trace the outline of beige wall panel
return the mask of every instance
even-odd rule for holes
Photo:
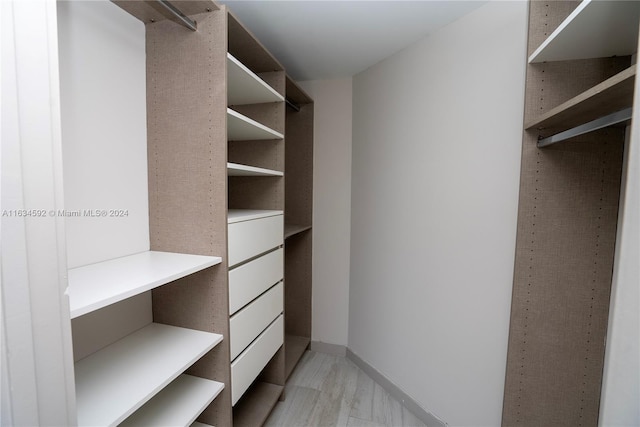
[[[254,166],[280,171],[284,171],[285,165],[285,158],[282,152],[283,140],[275,140],[261,141],[234,141],[229,143],[228,150],[228,161],[230,162]]]
[[[285,147],[285,160],[286,168],[285,175],[287,179],[285,191],[285,223],[304,225],[311,225],[312,221],[313,197],[313,132],[314,108],[313,104],[301,105],[301,109],[298,113],[287,107],[286,128],[287,145]]]
[[[261,209],[284,210],[284,177],[229,177],[229,209]]]
[[[312,281],[312,234],[310,230],[291,237],[285,241],[285,333],[298,336],[311,337],[311,305],[312,291],[311,287]]]
[[[201,421],[219,426],[231,426],[230,379],[228,333],[228,315],[226,193],[226,46],[226,13],[225,9],[193,17],[199,22],[199,31],[193,32],[168,21],[147,25],[148,144],[151,250],[157,250],[223,256],[223,263],[153,291],[153,321],[224,334],[225,340],[190,369],[190,373],[223,382],[228,386],[200,417]]]
[[[539,135],[536,130],[524,132],[514,280],[503,414],[503,426],[597,426],[615,243],[624,139],[624,128],[607,128],[540,149],[535,145]],[[525,123],[630,66],[629,57],[555,62],[528,65],[525,98]],[[557,27],[579,2],[553,2],[532,1],[530,5],[529,54]]]

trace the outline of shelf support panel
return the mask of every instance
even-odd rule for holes
[[[536,146],[539,148],[545,147],[564,140],[594,131],[632,119],[632,108],[628,108],[623,110],[607,115],[559,133],[548,137],[539,139]]]

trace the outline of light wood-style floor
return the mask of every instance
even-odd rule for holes
[[[309,427],[313,426],[374,427],[386,426],[391,427],[414,426],[424,427],[425,425],[347,358],[307,351],[290,377],[285,389],[286,400],[278,403],[264,426]]]

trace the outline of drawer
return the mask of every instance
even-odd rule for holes
[[[280,282],[256,300],[236,313],[230,320],[230,338],[231,360],[235,359],[274,319],[283,312],[283,283]]]
[[[229,272],[229,294],[230,314],[233,314],[279,281],[283,279],[283,249],[278,249],[241,266],[234,269]]]
[[[283,215],[279,215],[251,220],[232,223],[228,225],[228,248],[229,266],[231,267],[241,262],[277,247],[283,244]]]
[[[242,353],[241,353],[231,365],[232,401],[232,405],[235,405],[240,398],[273,356],[283,344],[284,336],[284,328],[283,315],[281,315]]]

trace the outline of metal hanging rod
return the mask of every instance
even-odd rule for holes
[[[170,3],[169,1],[165,0],[155,0],[157,5],[161,6],[161,8],[155,8],[169,18],[190,29],[193,31],[197,31],[197,23],[193,20],[188,17],[177,8]],[[166,11],[171,15],[169,16],[164,12]]]
[[[632,108],[628,108],[623,110],[622,110],[583,124],[573,128],[548,137],[539,139],[537,143],[537,147],[540,148],[577,136],[597,130],[616,124],[626,121],[632,118]]]
[[[300,106],[288,98],[285,97],[285,102],[287,106],[288,106],[297,112],[301,111],[300,110]]]

